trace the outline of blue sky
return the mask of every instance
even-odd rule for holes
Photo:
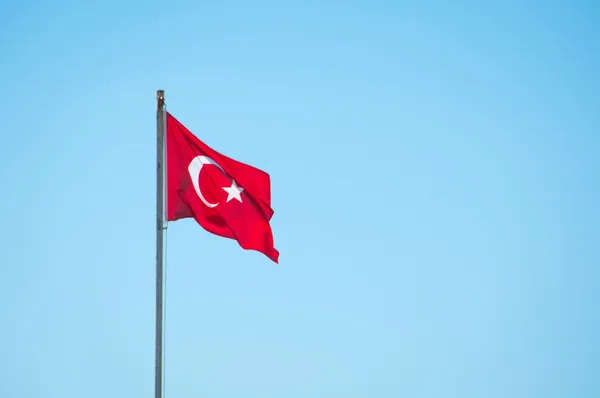
[[[545,397],[596,397],[600,395],[600,289],[600,179],[600,50],[599,5],[592,1],[386,2],[197,2],[25,1],[1,5],[2,154],[1,161],[3,225],[0,301],[0,396],[9,398],[153,397],[154,354],[155,90],[165,89],[169,111],[212,148],[271,173],[274,216],[272,223],[281,265],[206,232],[191,219],[169,224],[167,268],[166,397]]]

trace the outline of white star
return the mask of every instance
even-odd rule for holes
[[[232,183],[231,187],[222,187],[222,189],[226,191],[228,193],[227,202],[234,198],[238,200],[240,202],[242,202],[241,193],[244,189],[236,185],[235,181],[232,181]]]

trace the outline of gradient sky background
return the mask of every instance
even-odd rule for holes
[[[0,320],[0,398],[153,397],[155,266],[155,90],[165,88],[169,111],[212,148],[272,174],[275,242],[281,254],[279,267],[257,252],[244,251],[233,241],[208,234],[191,219],[170,223],[168,236],[166,397],[345,397],[528,397],[600,397],[600,154],[600,3],[592,1],[269,2],[23,1],[0,5],[2,116],[2,198]]]

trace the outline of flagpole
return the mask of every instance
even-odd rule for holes
[[[157,207],[156,212],[156,306],[155,343],[155,398],[162,398],[163,386],[163,287],[164,256],[163,254],[164,234],[164,194],[165,190],[164,161],[165,121],[165,113],[164,90],[157,90],[157,194],[156,203]]]

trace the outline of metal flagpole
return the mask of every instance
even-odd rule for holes
[[[163,251],[164,237],[164,224],[165,218],[164,214],[165,170],[164,164],[165,158],[164,144],[165,140],[165,113],[164,90],[157,90],[157,195],[156,202],[157,206],[156,213],[156,318],[155,331],[156,335],[155,346],[155,398],[162,398],[163,354],[163,281],[164,259]]]

